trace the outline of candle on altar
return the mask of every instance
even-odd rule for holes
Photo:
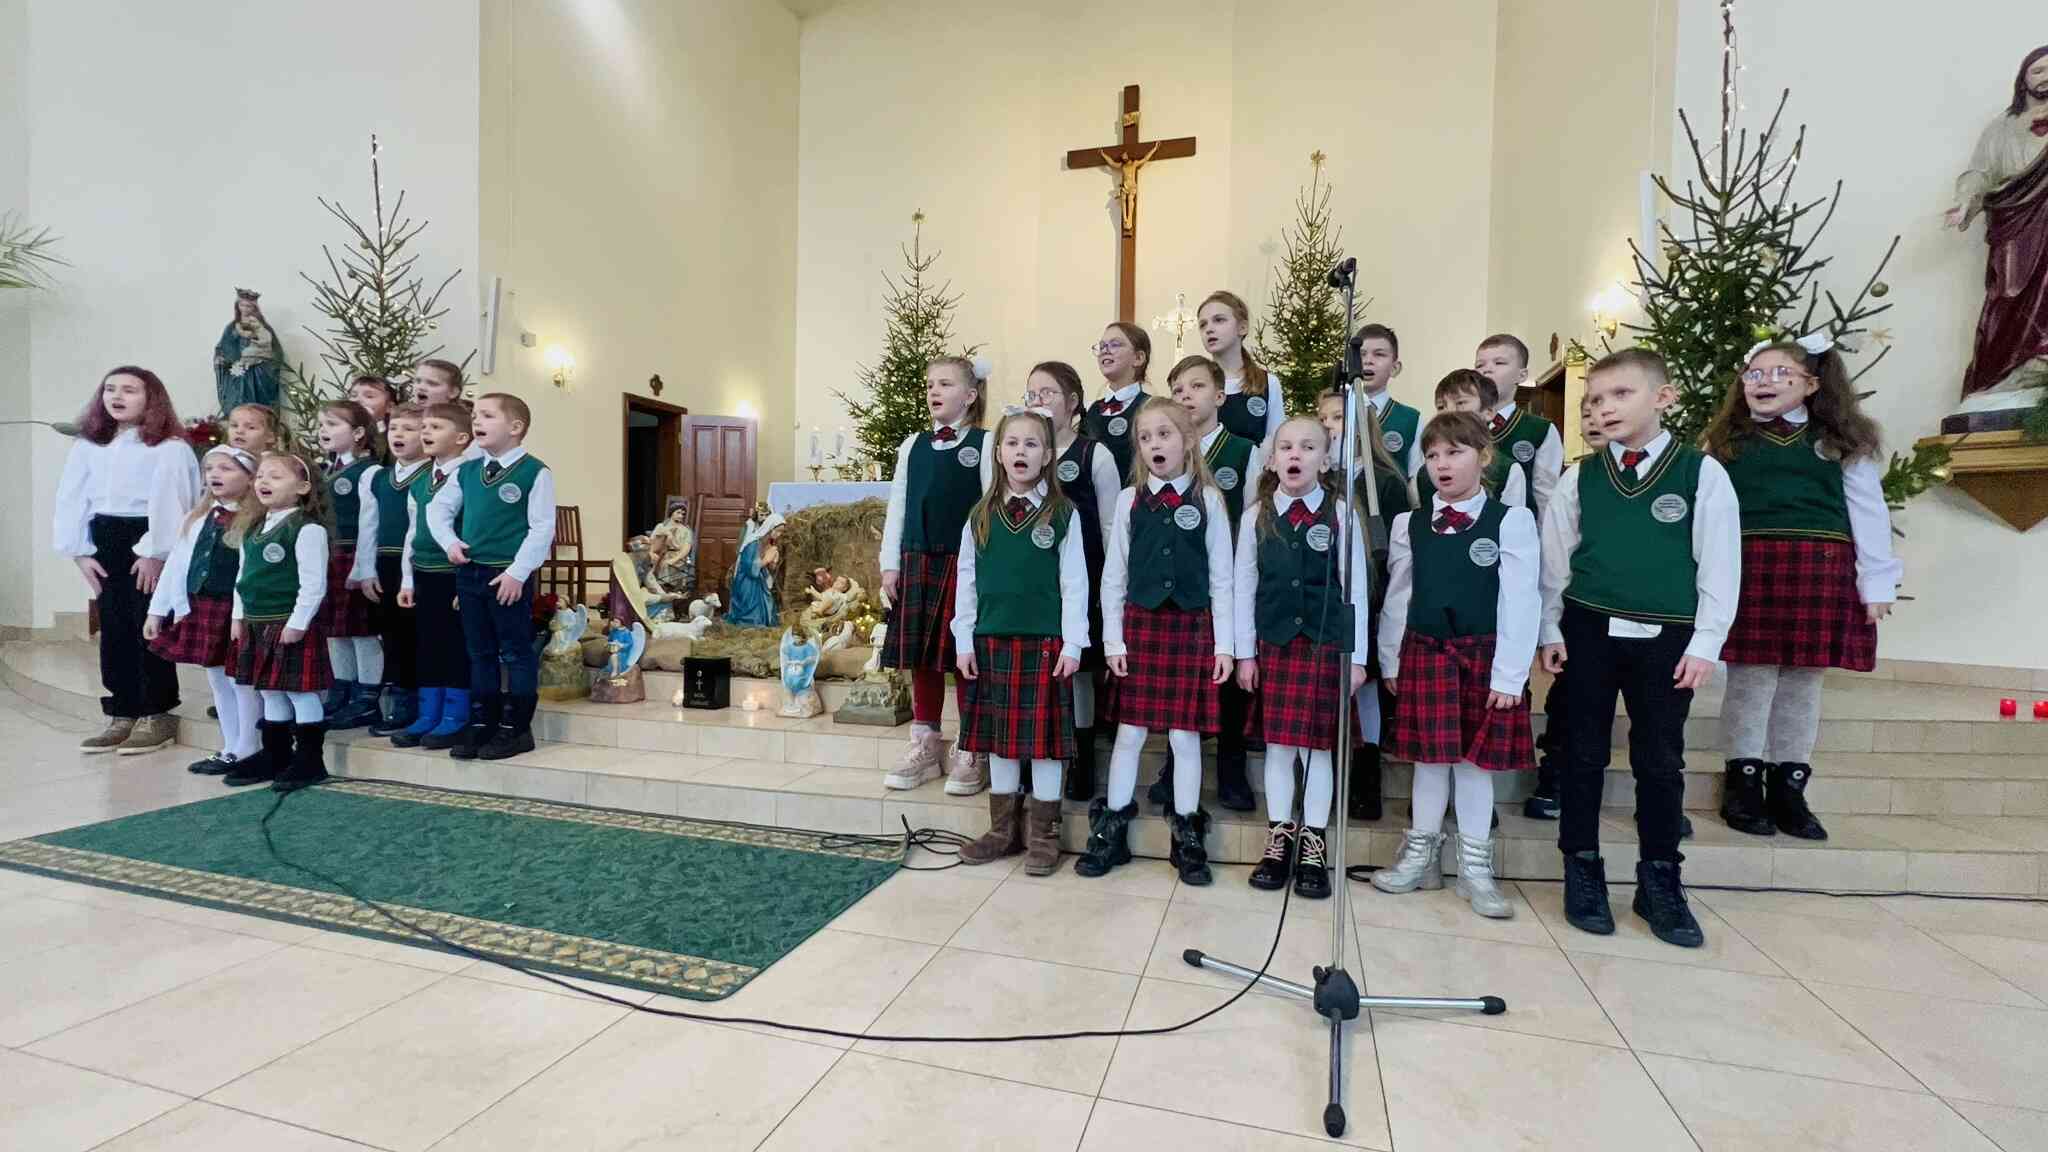
[[[836,432],[834,450],[834,458],[842,459],[846,457],[848,430],[842,425]]]
[[[1999,716],[2008,718],[2017,716],[2017,700],[2013,698],[2002,698],[1999,702]]]
[[[810,450],[809,461],[812,466],[822,465],[823,461],[821,435],[817,426],[813,426],[810,437]]]
[[[2048,700],[2035,700],[2033,708],[2033,714],[2036,719],[2048,719]]]

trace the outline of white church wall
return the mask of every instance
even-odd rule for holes
[[[299,271],[321,271],[319,245],[340,239],[339,227],[314,200],[339,198],[359,219],[369,218],[368,137],[375,131],[384,143],[386,192],[407,189],[407,211],[431,223],[418,248],[421,272],[433,279],[463,269],[448,293],[443,335],[458,357],[476,344],[478,109],[478,5],[472,0],[427,4],[374,0],[341,5],[268,5],[236,0],[197,0],[161,5],[98,0],[26,0],[26,37],[0,35],[26,56],[27,212],[63,237],[61,286],[32,305],[29,347],[33,371],[25,407],[38,419],[72,420],[107,367],[127,361],[163,375],[182,414],[199,415],[216,407],[209,359],[238,285],[262,290],[267,313],[293,359],[312,362],[317,345],[300,327],[317,319]],[[0,521],[32,555],[35,596],[23,619],[18,597],[0,602],[0,623],[48,624],[51,611],[82,611],[86,596],[74,568],[49,552],[49,511],[68,442],[38,428],[31,433],[33,501],[4,500],[9,508],[32,503],[27,528]],[[22,13],[21,0],[0,7]]]
[[[1062,168],[1066,149],[1114,141],[1118,93],[1125,83],[1141,84],[1143,138],[1198,137],[1198,155],[1148,166],[1141,177],[1137,319],[1148,324],[1185,292],[1191,309],[1211,288],[1233,287],[1263,313],[1297,188],[1309,179],[1309,152],[1323,149],[1346,247],[1361,259],[1361,295],[1376,297],[1369,314],[1401,330],[1408,372],[1396,389],[1424,403],[1437,375],[1468,358],[1485,320],[1494,5],[1483,0],[1324,2],[1272,6],[1219,0],[1001,5],[982,0],[854,0],[805,19],[802,29],[796,400],[800,421],[829,429],[847,420],[835,389],[853,389],[857,364],[873,362],[882,344],[882,273],[897,274],[913,210],[925,211],[924,243],[945,251],[936,272],[963,295],[955,335],[983,345],[995,364],[998,403],[1015,396],[1036,359],[1068,359],[1097,387],[1089,348],[1116,311],[1112,177]],[[1154,333],[1157,384],[1171,361],[1171,336]]]
[[[532,448],[555,468],[562,501],[580,504],[585,539],[602,554],[624,537],[621,522],[621,393],[649,396],[648,376],[663,376],[662,400],[705,414],[759,413],[758,474],[762,485],[791,473],[791,396],[796,256],[797,18],[780,5],[752,0],[553,2],[512,0],[484,7],[482,203],[484,278],[503,276],[496,372],[483,383],[526,397],[536,414]],[[577,365],[566,392],[552,385],[544,352],[552,344],[568,350]],[[520,347],[521,329],[535,333],[535,348]]]
[[[1981,221],[1966,236],[1943,230],[1941,218],[1979,131],[2010,99],[2013,77],[2023,55],[2048,37],[2037,1],[1981,0],[1949,19],[1881,20],[1858,0],[1806,0],[1798,4],[1744,4],[1737,7],[1744,125],[1760,126],[1785,87],[1793,89],[1786,122],[1810,126],[1796,187],[1815,196],[1845,181],[1841,204],[1821,246],[1837,260],[1824,281],[1839,294],[1853,295],[1894,234],[1904,237],[1885,278],[1894,308],[1874,322],[1892,333],[1894,351],[1861,383],[1877,392],[1867,403],[1886,431],[1887,450],[1906,451],[1956,405],[1981,301],[1985,256]],[[2020,535],[1958,491],[1938,489],[1914,501],[1898,518],[1909,597],[1880,631],[1880,655],[1887,658],[2030,667],[2048,667],[2048,619],[2039,609],[2040,574],[2048,564],[2048,527]],[[1715,124],[1720,63],[1719,9],[1711,0],[1680,0],[1676,96],[1703,132]],[[1692,162],[1681,133],[1672,148],[1672,164],[1681,171]]]
[[[0,292],[0,490],[11,495],[0,503],[0,540],[20,542],[33,538],[34,503],[22,496],[30,491],[30,464],[36,439],[52,435],[47,430],[4,423],[31,418],[29,316],[36,299],[29,293]],[[28,197],[28,164],[26,108],[27,0],[0,0],[0,215],[26,212]],[[32,554],[24,547],[0,548],[0,627],[26,625],[33,611],[34,567]]]

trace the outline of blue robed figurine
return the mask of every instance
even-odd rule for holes
[[[213,357],[219,412],[224,417],[241,404],[261,404],[278,411],[280,402],[280,375],[284,357],[277,335],[260,311],[258,292],[237,287],[233,317],[216,346]]]
[[[758,523],[750,522],[745,532],[731,578],[731,606],[726,615],[727,623],[753,627],[772,627],[780,621],[776,590],[780,564],[780,530],[785,520],[780,514],[771,512]]]

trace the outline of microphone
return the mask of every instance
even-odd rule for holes
[[[1328,276],[1328,283],[1331,287],[1342,288],[1351,283],[1355,276],[1358,260],[1354,257],[1347,257],[1332,269]]]

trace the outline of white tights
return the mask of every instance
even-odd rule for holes
[[[1486,771],[1469,762],[1460,762],[1454,765],[1435,763],[1414,764],[1413,803],[1413,828],[1431,834],[1441,832],[1445,814],[1454,788],[1458,828],[1461,834],[1478,839],[1490,836],[1494,795],[1493,785]]]
[[[272,722],[292,722],[298,724],[316,724],[325,720],[322,694],[311,692],[289,692],[265,690],[260,692],[264,720]]]
[[[1062,796],[1063,761],[1035,759],[1032,763],[1032,794],[1035,799],[1048,802],[1058,802]],[[990,790],[997,795],[1010,795],[1019,792],[1023,786],[1021,760],[991,755],[989,759]]]
[[[1198,733],[1186,730],[1169,730],[1168,737],[1173,767],[1174,811],[1180,815],[1191,815],[1198,809],[1202,773],[1201,738]],[[1128,807],[1133,800],[1139,768],[1139,759],[1149,729],[1121,723],[1118,727],[1111,759],[1106,801],[1111,810]]]
[[[1302,821],[1305,826],[1320,829],[1328,826],[1333,796],[1332,758],[1329,750],[1306,750],[1289,746],[1269,743],[1265,754],[1264,767],[1266,801],[1269,821],[1283,822],[1291,819],[1295,788],[1294,766],[1298,757],[1307,759],[1307,769]]]
[[[260,749],[256,726],[260,716],[260,706],[255,689],[234,682],[223,667],[208,667],[206,671],[220,730],[223,753],[236,759],[251,757]]]
[[[361,683],[375,686],[382,684],[384,669],[384,657],[380,639],[374,636],[364,637],[329,638],[326,642],[335,681]]]

